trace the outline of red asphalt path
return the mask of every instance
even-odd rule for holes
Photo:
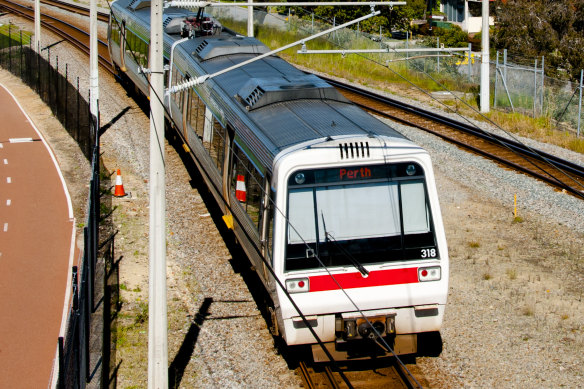
[[[68,305],[67,288],[74,250],[74,222],[70,198],[56,160],[40,134],[11,94],[0,84],[0,388],[48,388],[50,381],[64,314],[64,306]]]

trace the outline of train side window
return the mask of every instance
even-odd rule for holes
[[[176,73],[173,76],[174,83],[177,84],[181,83],[183,81],[183,77],[179,70],[175,67],[172,71]],[[178,93],[173,93],[172,95],[175,102],[178,106],[182,108],[181,102],[182,92]]]
[[[225,150],[225,130],[222,126],[221,123],[216,120],[213,120],[213,137],[211,141],[211,145],[210,152],[212,158],[220,173],[223,174],[223,166]]]
[[[112,18],[111,23],[111,37],[112,41],[119,45],[120,43],[120,31],[119,22],[116,18]]]
[[[204,103],[201,99],[197,98],[197,104],[195,124],[193,127],[195,131],[201,140],[203,138],[205,118],[205,113],[206,107]]]
[[[261,206],[262,188],[263,179],[262,175],[258,172],[242,150],[236,145],[234,149],[234,158],[233,163],[234,165],[231,186],[231,192],[239,202],[246,212],[256,228],[259,229],[261,221],[261,214],[260,210]]]
[[[269,259],[273,258],[272,254],[273,246],[273,230],[274,224],[273,226],[274,214],[274,205],[275,197],[274,192],[271,192],[270,197],[269,204],[266,206],[268,207],[267,216],[268,223],[266,241],[267,239],[267,248]],[[273,265],[273,260],[271,262]]]

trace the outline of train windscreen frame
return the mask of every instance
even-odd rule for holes
[[[302,170],[294,171],[288,179],[288,187],[285,271],[290,271],[328,267],[377,264],[408,260],[439,259],[438,250],[423,168],[415,162]]]

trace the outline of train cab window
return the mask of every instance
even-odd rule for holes
[[[321,262],[326,266],[350,266],[356,262],[363,264],[375,264],[406,260],[435,259],[439,257],[422,166],[414,163],[401,163],[397,164],[298,171],[292,174],[288,182],[288,218],[286,256],[286,270],[294,270],[321,267]]]
[[[233,162],[234,166],[233,170],[231,186],[231,192],[245,210],[255,227],[259,230],[261,221],[261,205],[263,177],[239,146],[235,145],[234,149]]]

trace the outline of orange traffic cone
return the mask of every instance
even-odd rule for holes
[[[119,168],[117,171],[115,186],[114,196],[117,197],[122,197],[126,196],[123,185],[122,180],[121,172]]]
[[[246,189],[245,185],[244,176],[242,175],[237,175],[236,190],[236,198],[241,202],[246,202]]]

